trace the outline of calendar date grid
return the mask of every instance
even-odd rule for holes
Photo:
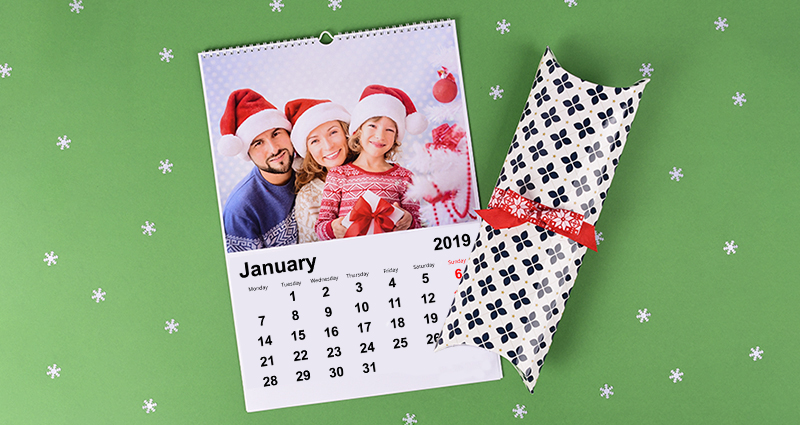
[[[298,386],[308,381],[357,380],[380,373],[384,367],[390,369],[395,360],[401,361],[406,350],[432,351],[440,330],[440,320],[448,307],[445,303],[458,283],[453,273],[435,267],[432,262],[421,266],[381,267],[367,271],[338,277],[334,280],[303,283],[297,286],[277,288],[271,295],[270,304],[274,307],[253,318],[260,331],[255,343],[260,355],[255,363],[264,388],[280,387],[283,382]],[[377,361],[376,353],[380,353],[381,361]],[[290,329],[280,324],[290,323]]]

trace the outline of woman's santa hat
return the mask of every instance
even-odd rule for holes
[[[370,85],[365,88],[358,103],[352,112],[350,131],[351,135],[365,122],[371,118],[385,116],[390,118],[398,125],[397,142],[402,141],[406,131],[411,134],[420,134],[425,131],[428,125],[428,121],[415,107],[409,96],[403,91],[399,89],[377,85]]]
[[[336,120],[345,122],[349,124],[351,117],[348,111],[344,107],[329,100],[301,99],[297,99],[289,102],[285,105],[285,114],[291,123],[293,130],[291,134],[291,140],[296,153],[301,157],[305,157],[307,150],[307,138],[310,132],[320,125],[330,121]]]
[[[220,129],[222,136],[217,145],[218,152],[225,156],[237,156],[244,160],[249,160],[248,150],[251,143],[259,134],[271,129],[281,128],[291,132],[292,126],[285,115],[258,93],[250,89],[242,89],[232,92],[229,96],[225,111],[220,122]]]

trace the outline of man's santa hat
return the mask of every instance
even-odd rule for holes
[[[292,126],[285,115],[258,93],[250,89],[242,89],[232,92],[229,96],[225,111],[220,122],[220,129],[222,136],[217,145],[218,152],[225,156],[237,156],[244,160],[249,160],[248,150],[251,143],[259,134],[271,129],[281,128],[291,132]]]
[[[365,88],[358,103],[352,112],[350,131],[351,135],[365,122],[371,118],[385,116],[392,119],[397,124],[397,142],[402,141],[406,131],[411,134],[420,134],[425,131],[428,125],[428,121],[415,107],[409,96],[403,90],[379,85],[370,85]]]
[[[301,99],[297,99],[289,102],[285,105],[285,114],[291,123],[293,129],[291,135],[291,139],[296,153],[301,157],[305,157],[307,150],[307,138],[310,132],[320,125],[330,121],[338,120],[349,124],[351,117],[349,113],[344,107],[329,100]]]

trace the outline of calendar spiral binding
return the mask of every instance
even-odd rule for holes
[[[393,26],[373,29],[339,33],[333,37],[332,43],[338,40],[344,40],[357,39],[373,36],[381,36],[385,35],[447,27],[454,25],[454,20],[450,19],[441,19]],[[200,59],[213,57],[237,55],[244,53],[279,49],[318,44],[321,44],[320,38],[322,34],[326,33],[331,34],[326,31],[322,31],[319,37],[310,37],[298,39],[293,39],[259,44],[255,44],[232,47],[224,49],[207,50],[199,53]]]

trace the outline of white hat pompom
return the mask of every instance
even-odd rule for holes
[[[418,112],[414,112],[406,117],[406,129],[408,133],[416,135],[420,134],[426,130],[428,126],[428,121],[424,115]]]
[[[232,134],[223,135],[219,141],[217,147],[218,152],[223,155],[230,157],[235,156],[241,153],[244,149],[245,144],[243,140],[236,136]]]

